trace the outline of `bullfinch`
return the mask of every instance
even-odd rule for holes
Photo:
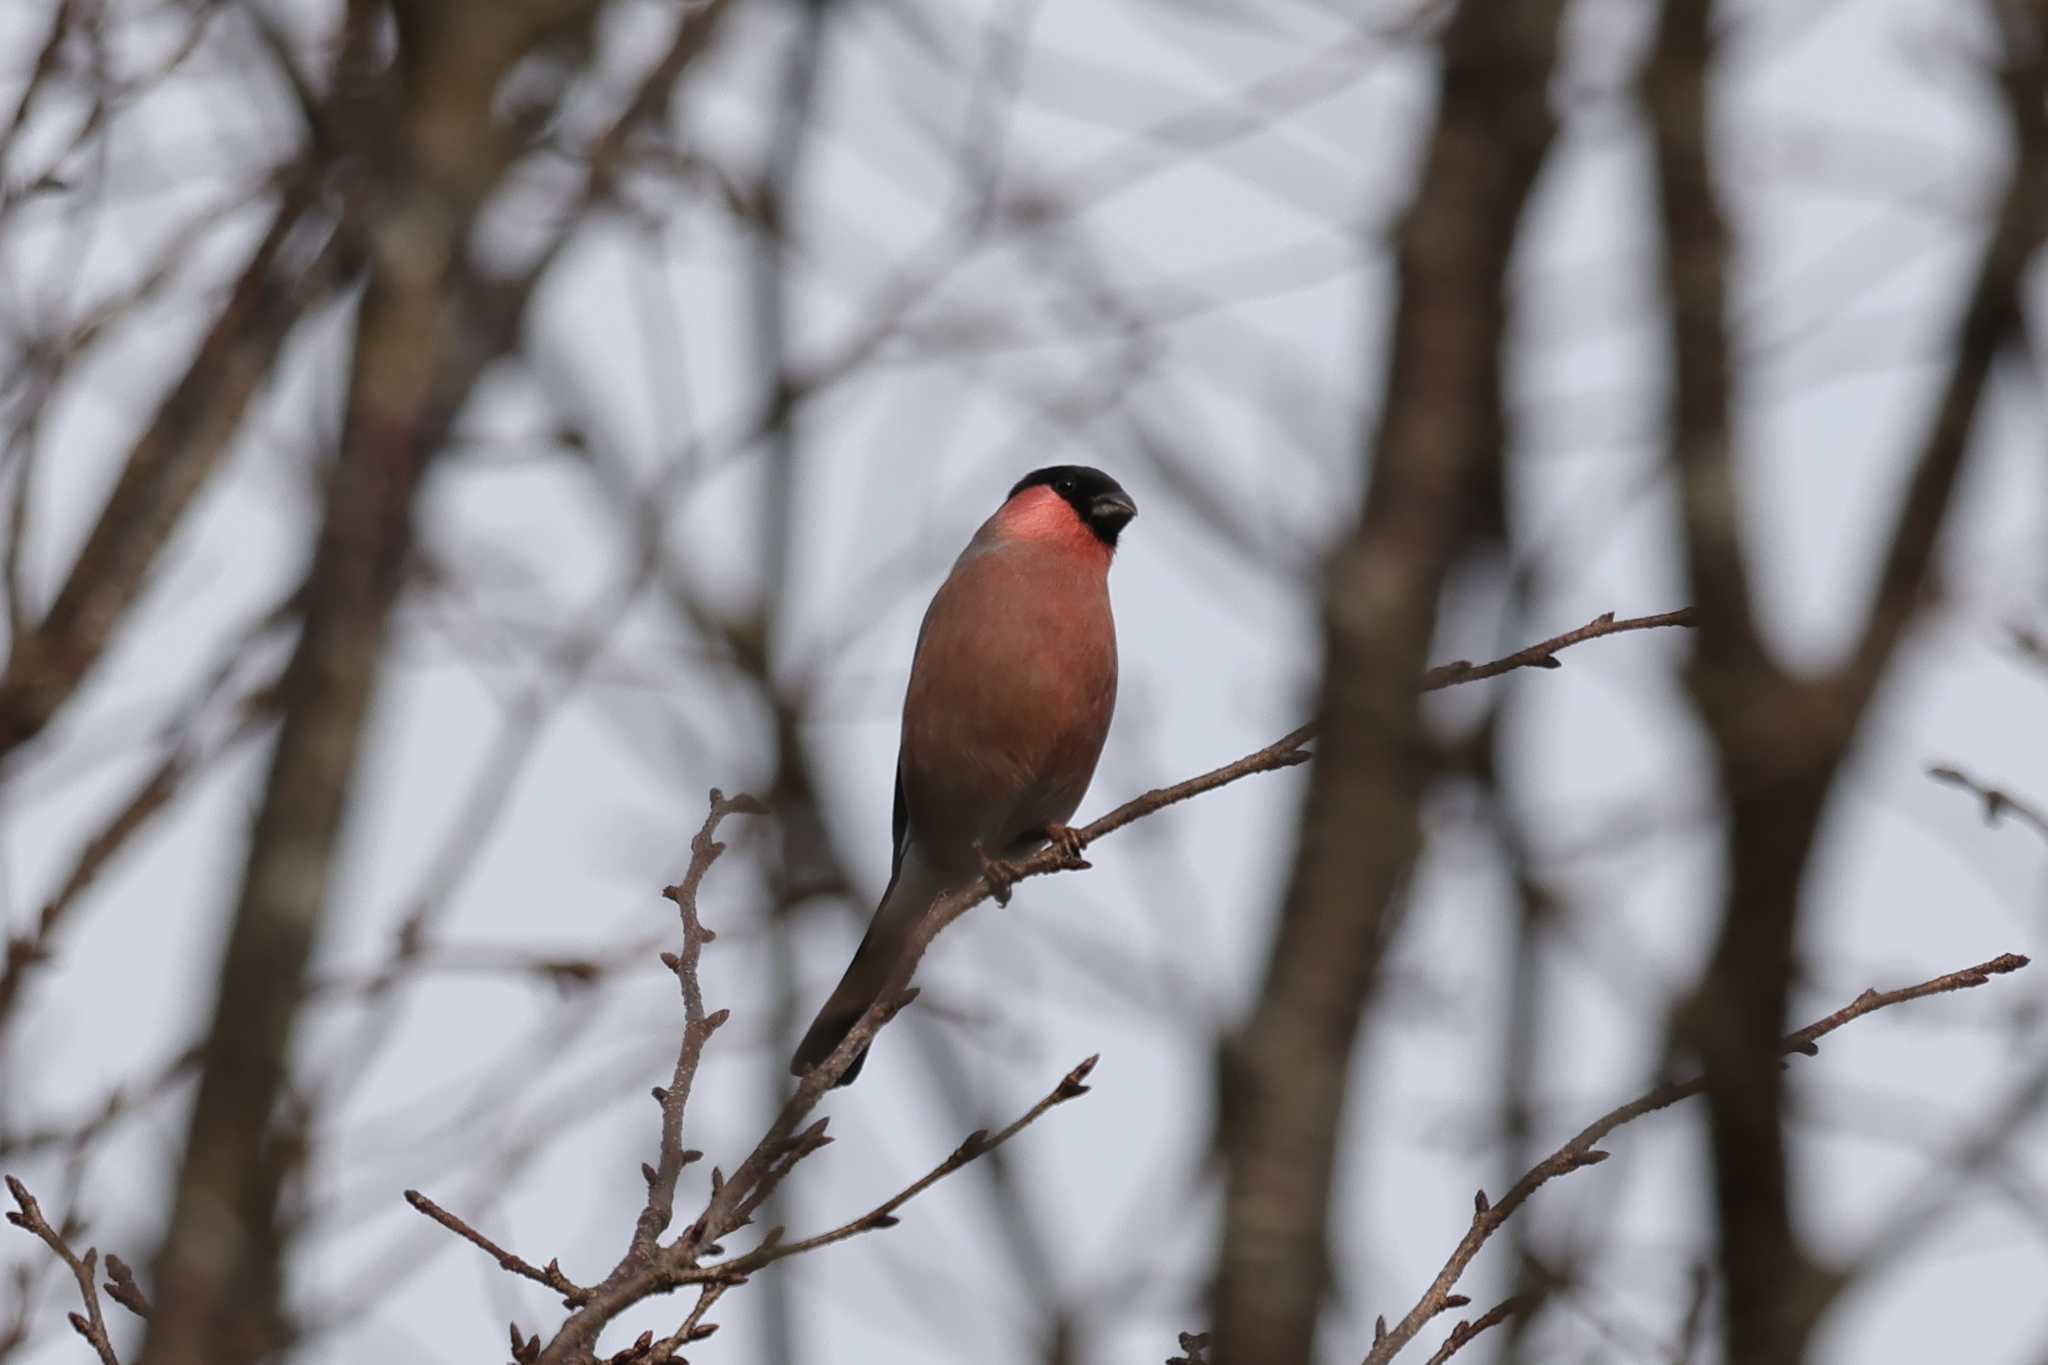
[[[903,708],[894,797],[892,871],[888,886],[853,960],[795,1051],[790,1070],[800,1076],[827,1058],[878,996],[916,926],[935,899],[987,876],[1001,899],[1007,892],[1005,863],[1055,841],[1078,854],[1080,841],[1066,824],[1088,788],[1111,722],[1117,684],[1117,654],[1106,576],[1120,533],[1137,513],[1131,497],[1108,474],[1083,466],[1055,466],[1025,475],[970,541],[929,605],[918,636]],[[865,1064],[865,1048],[837,1080],[849,1084]]]

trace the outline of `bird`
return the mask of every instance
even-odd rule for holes
[[[1054,842],[1077,858],[1083,841],[1067,824],[1090,784],[1113,717],[1117,685],[1116,635],[1106,578],[1121,532],[1137,514],[1133,499],[1113,478],[1094,467],[1063,465],[1036,469],[1015,483],[998,509],[978,528],[934,596],[922,620],[905,693],[895,778],[891,875],[864,939],[792,1056],[791,1073],[800,1077],[829,1057],[882,990],[921,918],[936,898],[986,878],[999,901],[1006,901],[1014,860]],[[853,1082],[867,1059],[864,1047],[834,1082],[842,1086]]]

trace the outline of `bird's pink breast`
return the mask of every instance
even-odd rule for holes
[[[1003,538],[1001,542],[968,552],[936,596],[927,615],[905,702],[902,769],[914,840],[951,873],[970,875],[978,865],[971,846],[979,838],[993,857],[1024,831],[1070,817],[1086,791],[1109,726],[1117,687],[1115,642],[1103,561],[1054,543]]]

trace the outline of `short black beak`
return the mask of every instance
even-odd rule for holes
[[[1089,522],[1112,536],[1137,515],[1135,504],[1128,495],[1121,491],[1099,493],[1089,503]]]

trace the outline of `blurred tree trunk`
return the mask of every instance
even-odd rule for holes
[[[1324,616],[1326,656],[1318,746],[1294,867],[1258,1005],[1243,1034],[1225,1048],[1219,1136],[1228,1168],[1223,1239],[1214,1286],[1214,1359],[1222,1365],[1309,1363],[1329,1273],[1326,1220],[1354,1042],[1419,844],[1418,802],[1432,767],[1418,693],[1446,577],[1467,545],[1490,525],[1501,445],[1498,412],[1505,276],[1525,201],[1543,163],[1555,123],[1547,100],[1562,3],[1465,4],[1451,22],[1444,44],[1439,120],[1416,199],[1399,236],[1400,304],[1361,524],[1329,568]]]
[[[295,1163],[287,1068],[304,975],[324,915],[347,799],[411,540],[412,509],[425,469],[482,369],[509,341],[517,308],[477,309],[468,243],[477,213],[520,147],[519,134],[492,107],[505,73],[544,37],[576,37],[598,8],[591,3],[502,5],[470,3],[400,7],[397,77],[357,113],[384,112],[341,130],[368,160],[369,184],[346,186],[348,148],[325,148],[347,204],[339,231],[362,240],[366,284],[357,314],[347,410],[328,488],[325,518],[302,595],[303,628],[279,695],[282,721],[229,936],[168,1231],[155,1263],[153,1315],[143,1358],[152,1365],[241,1365],[273,1351],[291,1335],[281,1298],[286,1235],[278,1215],[281,1190]]]
[[[1714,7],[1705,0],[1668,0],[1644,87],[1653,129],[1673,340],[1670,452],[1682,494],[1686,553],[1700,619],[1699,648],[1689,682],[1702,725],[1712,739],[1727,811],[1727,887],[1712,957],[1693,995],[1678,1012],[1672,1036],[1704,1065],[1727,1346],[1731,1360],[1776,1365],[1800,1362],[1840,1281],[1810,1258],[1794,1225],[1781,1038],[1797,973],[1800,919],[1820,833],[1844,765],[1902,640],[1931,597],[1934,554],[1970,451],[1996,356],[2018,334],[2021,283],[2048,227],[2048,71],[2042,41],[2048,5],[1994,5],[2005,51],[1994,75],[2017,151],[1952,348],[1949,374],[1911,464],[1863,628],[1839,668],[1815,678],[1798,677],[1775,657],[1757,624],[1732,431],[1726,307],[1729,247],[1708,158]]]

